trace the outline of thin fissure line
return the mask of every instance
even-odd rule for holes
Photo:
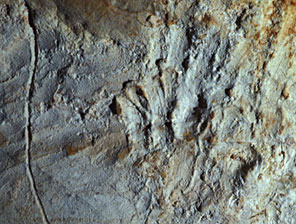
[[[30,40],[31,60],[30,71],[28,81],[26,86],[27,94],[26,92],[25,111],[26,124],[25,133],[26,144],[25,149],[25,154],[26,158],[25,162],[26,166],[26,171],[35,200],[40,211],[42,218],[44,224],[50,224],[47,217],[41,200],[38,194],[33,174],[31,166],[31,154],[30,154],[32,134],[31,131],[31,110],[30,105],[31,107],[32,87],[33,83],[37,65],[38,49],[36,37],[36,31],[32,23],[31,19],[30,10],[25,0],[23,0],[25,17],[27,21],[26,21],[30,28]]]

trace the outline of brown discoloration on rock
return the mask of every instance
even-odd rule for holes
[[[120,103],[119,104],[116,100],[116,104],[117,114],[120,115],[122,114],[122,109]]]
[[[293,0],[285,0],[283,6],[285,12],[285,16],[282,27],[280,33],[279,37],[279,41],[283,41],[285,38],[290,36],[296,34],[296,2]]]
[[[216,114],[214,113],[216,112],[211,112],[210,117],[211,121],[212,120],[214,119]]]
[[[83,151],[84,150],[92,144],[88,144],[90,145],[80,146],[69,145],[65,146],[65,150],[66,150],[68,156],[71,156],[76,154],[80,151]]]
[[[7,141],[5,136],[1,133],[0,134],[0,147],[3,146],[6,142]]]
[[[283,122],[283,123],[280,129],[279,134],[282,135],[284,131],[292,126],[291,122]]]
[[[176,20],[169,20],[167,23],[168,27],[169,26],[177,24],[177,21]]]
[[[219,24],[213,15],[207,14],[206,14],[201,18],[201,22],[202,22],[208,25],[218,26]]]
[[[250,217],[249,219],[253,219],[258,216],[265,215],[263,216],[267,217],[266,210],[265,208],[264,210],[263,210],[260,212]]]
[[[74,155],[80,150],[78,148],[74,148],[73,146],[66,146],[65,149],[67,153],[68,156]]]
[[[209,145],[210,144],[214,144],[216,142],[216,138],[214,137],[209,137],[208,140]]]
[[[187,142],[191,141],[195,139],[195,136],[190,132],[185,132],[183,135],[183,137],[187,140],[185,141],[189,141]]]
[[[270,114],[265,114],[263,117],[263,121],[265,125],[265,128],[268,129],[269,129],[275,124],[276,120],[274,118],[274,114],[268,113]]]
[[[124,148],[124,149],[120,151],[117,155],[118,160],[121,161],[125,159],[129,154],[131,152],[131,148]]]
[[[282,97],[286,100],[289,98],[290,94],[289,95],[289,91],[287,87],[288,86],[285,86],[282,91],[281,94]]]
[[[145,97],[143,98],[147,99],[147,96],[145,92],[143,87],[141,85],[137,85],[136,88],[136,93],[140,96]]]

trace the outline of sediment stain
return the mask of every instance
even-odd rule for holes
[[[141,29],[145,24],[151,15],[153,15],[155,11],[155,1],[133,0],[119,0],[115,1],[105,0],[53,0],[57,6],[59,17],[63,19],[68,25],[73,26],[80,24],[91,33],[99,37],[111,36],[113,38],[135,38],[140,35]]]

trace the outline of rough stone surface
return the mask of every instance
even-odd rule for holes
[[[296,223],[296,149],[295,137],[296,85],[296,1],[292,0],[148,0],[0,0],[0,220],[0,224],[25,223],[152,223],[212,223],[246,223],[291,224]]]

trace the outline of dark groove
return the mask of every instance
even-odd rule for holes
[[[120,115],[122,111],[120,106],[118,102],[117,101],[116,97],[114,96],[110,105],[109,104],[109,109],[110,109],[113,115]]]
[[[189,68],[190,57],[188,54],[187,58],[186,56],[182,63],[182,66],[186,72]]]
[[[123,82],[122,86],[122,90],[126,89],[133,81],[134,80],[128,80],[124,82]]]
[[[231,93],[233,87],[232,86],[225,89],[225,95],[230,98],[232,94]]]
[[[195,31],[192,27],[190,27],[186,29],[186,33],[187,45],[187,49],[189,49],[194,45],[193,38],[194,40]],[[189,69],[190,59],[190,55],[187,55],[183,60],[182,62],[182,66],[185,72]]]
[[[147,148],[149,148],[149,134],[150,136],[152,126],[150,122],[144,129],[144,136],[145,140],[144,138],[145,146]]]
[[[166,116],[166,120],[165,125],[169,134],[169,138],[168,141],[171,142],[172,142],[175,136],[174,129],[173,131],[172,118],[172,114],[177,104],[177,100],[173,100],[170,104],[170,108],[172,108],[168,110]]]
[[[138,95],[139,99],[140,102],[144,109],[145,108],[147,111],[148,109],[148,100],[145,93],[143,89],[144,88],[138,85],[136,87],[136,94]]]

